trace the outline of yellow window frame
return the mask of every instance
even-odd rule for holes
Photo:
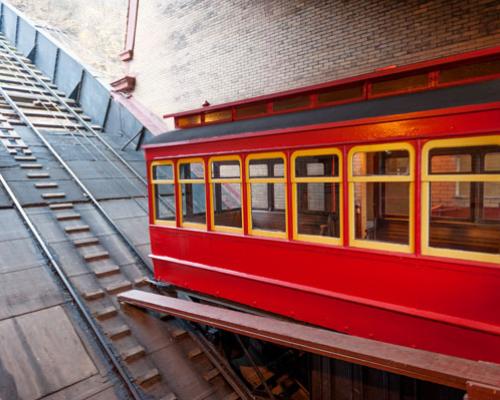
[[[291,159],[291,169],[292,199],[293,239],[300,241],[320,243],[325,244],[342,245],[343,241],[343,199],[342,176],[343,176],[342,153],[339,148],[323,148],[321,149],[301,150],[293,152]],[[298,231],[298,216],[297,193],[297,183],[339,183],[339,237],[330,237],[314,235],[300,234]],[[317,156],[319,155],[335,155],[338,159],[338,177],[297,177],[295,167],[296,159],[300,157],[311,156]]]
[[[248,155],[245,162],[245,171],[247,191],[247,208],[248,234],[251,235],[278,238],[282,238],[286,239],[288,236],[288,201],[287,178],[287,158],[285,152],[269,152],[267,153],[256,153]],[[252,218],[251,186],[251,185],[253,183],[283,183],[285,190],[285,232],[276,232],[258,229],[253,229]],[[284,178],[250,178],[250,161],[254,160],[269,159],[273,158],[279,158],[283,159],[284,165]]]
[[[432,140],[426,143],[422,149],[422,174],[421,213],[421,230],[422,254],[425,255],[483,262],[500,264],[500,255],[461,250],[431,247],[429,243],[430,223],[430,186],[432,182],[500,182],[500,173],[486,174],[439,174],[431,175],[429,169],[429,155],[431,150],[438,148],[454,148],[490,145],[500,145],[500,135],[491,135],[474,137]]]
[[[156,218],[157,205],[156,204],[156,192],[155,185],[160,184],[172,184],[174,187],[174,203],[177,209],[177,199],[175,193],[175,167],[173,161],[167,160],[160,160],[156,161],[153,161],[150,166],[151,181],[150,181],[152,193],[152,201],[153,223],[155,225],[176,226],[176,214],[174,220],[171,221],[159,219]],[[162,166],[165,165],[171,165],[172,167],[173,179],[154,179],[154,168],[157,166]]]
[[[243,233],[244,229],[243,206],[243,184],[242,178],[243,174],[241,157],[236,155],[229,155],[227,156],[221,156],[211,157],[209,160],[209,179],[210,201],[210,212],[212,224],[212,230],[216,231],[234,233]],[[240,183],[240,205],[242,220],[242,226],[238,228],[220,225],[215,225],[215,213],[213,195],[213,183]],[[240,178],[212,178],[212,163],[219,161],[238,161],[240,169]]]
[[[180,196],[178,204],[179,208],[179,225],[182,227],[205,230],[207,229],[207,203],[205,206],[205,223],[183,222],[183,205],[182,184],[198,184],[203,183],[205,187],[205,203],[206,203],[206,195],[205,168],[206,168],[204,158],[188,158],[186,159],[181,159],[177,162],[177,166],[178,188]],[[204,177],[195,179],[181,179],[181,165],[191,163],[201,163],[203,167],[203,173]]]
[[[351,247],[406,253],[413,253],[415,246],[415,168],[415,148],[410,142],[396,142],[392,143],[356,146],[350,149],[348,156],[349,221],[349,241]],[[356,239],[355,234],[355,204],[354,185],[359,182],[366,183],[409,182],[409,242],[407,245],[377,241],[372,241],[361,239]],[[400,151],[408,151],[409,159],[409,175],[388,175],[366,176],[354,176],[353,171],[353,160],[356,153],[389,151],[387,150]]]

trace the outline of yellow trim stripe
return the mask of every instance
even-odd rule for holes
[[[349,218],[349,242],[352,247],[356,247],[374,250],[408,253],[413,253],[415,246],[415,190],[414,186],[415,168],[415,149],[411,143],[405,142],[396,142],[394,143],[356,146],[350,149],[348,156],[348,170],[349,208],[348,212]],[[355,221],[355,202],[354,183],[362,183],[372,182],[380,183],[401,182],[409,182],[409,214],[408,218],[409,234],[409,241],[408,245],[371,240],[357,239],[355,233],[356,224]],[[364,153],[388,151],[404,151],[408,151],[409,159],[409,168],[408,175],[359,176],[353,176],[353,161],[355,153]]]
[[[401,178],[405,178],[409,181],[413,181],[415,176],[414,166],[415,156],[415,150],[411,143],[405,142],[397,142],[393,143],[366,145],[356,146],[350,149],[348,156],[348,181],[362,181],[369,182],[373,180],[364,180],[374,178],[373,182],[389,181],[393,180],[399,182]],[[368,153],[390,151],[406,151],[409,153],[409,168],[408,175],[389,175],[367,176],[354,176],[352,166],[354,155],[357,153]]]
[[[176,209],[175,186],[175,170],[173,161],[167,160],[161,160],[157,161],[153,161],[150,166],[151,185],[152,197],[153,224],[163,226],[176,226],[176,215],[174,210],[174,220],[164,220],[156,218],[157,213],[156,194],[156,190],[155,186],[159,184],[168,184],[174,186],[174,206]],[[173,179],[153,179],[154,173],[154,168],[157,166],[161,166],[164,165],[170,165],[172,168]]]
[[[246,169],[247,187],[247,202],[248,234],[251,235],[261,236],[275,238],[282,238],[286,239],[288,236],[288,193],[286,185],[287,177],[287,159],[285,153],[281,152],[271,152],[269,153],[259,153],[251,154],[247,156],[245,165]],[[258,229],[253,229],[252,216],[252,209],[251,186],[254,183],[281,183],[285,185],[285,208],[284,212],[285,222],[285,231],[274,231]],[[250,161],[255,160],[276,159],[278,158],[283,160],[284,176],[283,178],[250,178]]]
[[[243,206],[243,199],[242,170],[242,166],[241,157],[234,155],[229,156],[221,156],[211,157],[209,160],[209,181],[210,201],[209,205],[213,231],[232,233],[243,233],[244,229]],[[234,227],[215,224],[215,213],[213,193],[213,184],[223,184],[226,183],[240,183],[240,206],[242,223],[241,227]],[[240,170],[240,178],[212,178],[212,173],[213,163],[219,161],[238,161]]]
[[[205,206],[205,223],[183,222],[183,211],[182,184],[205,184],[204,191],[206,194],[205,175],[205,164],[203,158],[188,158],[179,160],[177,164],[177,175],[178,189],[180,194],[179,209],[179,224],[181,227],[190,228],[201,230],[207,229],[207,203]],[[181,166],[186,164],[190,164],[192,163],[201,164],[203,169],[203,178],[191,179],[181,179],[180,175]],[[206,196],[205,198],[205,203],[206,203]]]
[[[429,154],[432,149],[441,148],[452,148],[500,145],[500,135],[491,135],[487,136],[481,136],[462,138],[431,140],[424,145],[422,151],[422,182],[421,205],[421,240],[422,254],[432,256],[500,264],[500,254],[492,254],[470,251],[431,247],[429,243],[430,231],[430,188],[431,182],[500,182],[500,174],[459,174],[455,175],[445,174],[442,175],[436,174],[429,175]]]
[[[291,157],[291,171],[292,193],[292,207],[293,229],[293,239],[300,241],[324,244],[337,245],[342,245],[343,241],[343,198],[342,177],[342,152],[336,148],[320,148],[315,149],[295,151]],[[339,211],[339,237],[332,237],[315,235],[301,234],[298,231],[298,216],[297,183],[339,183],[339,203],[338,207]],[[338,172],[336,177],[296,177],[296,170],[295,166],[297,158],[301,157],[316,156],[326,156],[333,155],[338,158]]]

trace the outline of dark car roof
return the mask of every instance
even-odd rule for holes
[[[159,144],[196,139],[210,138],[229,135],[311,125],[323,123],[346,121],[366,118],[452,107],[485,103],[500,101],[500,79],[478,83],[432,90],[421,92],[388,97],[298,112],[200,127],[169,131],[154,137],[145,144]]]

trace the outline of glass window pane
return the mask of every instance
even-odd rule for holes
[[[267,210],[269,207],[268,188],[269,184],[265,183],[255,183],[251,184],[251,188],[252,206],[253,209],[260,209]]]
[[[474,146],[458,148],[441,148],[430,150],[430,172],[433,174],[473,173],[478,174],[486,172],[500,172],[500,146],[496,145],[489,145],[485,146]]]
[[[448,83],[468,79],[497,74],[500,72],[500,60],[490,60],[485,62],[462,65],[455,66],[441,70],[439,74],[439,83]]]
[[[159,220],[175,221],[176,216],[175,213],[175,195],[174,184],[154,184],[155,198],[155,209],[156,213],[155,218]]]
[[[471,182],[432,182],[430,187],[431,199],[431,214],[432,218],[437,218],[471,220],[472,216],[471,212],[472,208],[471,203]]]
[[[268,169],[268,165],[263,163],[258,163],[260,164],[254,163],[255,164],[250,163],[249,170],[250,177],[256,178],[267,177],[269,176]]]
[[[282,158],[275,158],[271,159],[250,160],[249,167],[249,174],[251,178],[256,178],[275,177],[279,178],[284,177],[284,162]]]
[[[436,155],[431,157],[431,173],[436,174],[468,173],[472,172],[472,158],[470,154],[449,154],[447,155]]]
[[[321,104],[347,100],[359,98],[363,95],[363,85],[358,85],[354,86],[337,87],[318,93],[318,103]]]
[[[254,229],[260,229],[264,230],[285,232],[286,223],[285,214],[285,185],[281,183],[272,184],[270,183],[254,183],[250,185],[251,195],[251,199],[252,225]]]
[[[408,91],[426,87],[428,84],[429,79],[427,73],[422,73],[424,74],[412,75],[403,77],[384,79],[377,81],[372,83],[371,93],[374,95],[379,95],[393,92]]]
[[[353,162],[353,176],[389,175],[409,175],[409,155],[408,151],[396,151],[366,152],[354,153]]]
[[[317,156],[312,156],[298,157],[295,161],[295,173],[296,177],[337,177],[339,172],[338,165],[338,157],[335,155],[319,155]]]
[[[485,155],[484,166],[484,170],[488,172],[500,172],[500,152],[493,152]],[[500,181],[500,176],[499,179]]]
[[[172,180],[174,179],[173,174],[173,166],[169,164],[165,165],[158,165],[153,167],[153,179],[156,180]]]
[[[205,123],[224,122],[232,119],[232,113],[231,109],[227,110],[224,110],[209,112],[206,113],[204,119]]]
[[[199,162],[195,162],[197,163],[184,163],[180,165],[180,179],[204,179],[204,174],[203,163]]]
[[[212,178],[215,179],[227,178],[228,179],[240,178],[241,173],[240,170],[240,164],[238,160],[230,160],[226,161],[216,161],[212,162]]]
[[[297,213],[298,233],[302,234],[323,236],[340,237],[339,218],[339,183],[297,183]]]
[[[214,221],[215,225],[221,226],[238,227],[242,228],[241,199],[241,185],[238,183],[214,183],[213,187]]]
[[[496,254],[500,254],[500,182],[468,182],[452,183],[432,182],[430,191],[432,209],[430,217],[429,236],[429,244],[433,247]],[[455,195],[453,195],[453,186],[455,186]],[[479,193],[483,193],[482,197],[478,197]]]
[[[298,185],[299,193],[303,194],[305,193],[307,197],[302,199],[307,201],[305,204],[307,209],[310,211],[325,211],[327,205],[325,204],[328,193],[325,193],[325,189],[331,185],[323,183],[304,183]]]
[[[191,222],[205,224],[206,222],[206,208],[205,187],[204,183],[194,184],[181,184],[182,198],[182,206],[183,222]]]
[[[197,114],[195,115],[180,117],[176,118],[177,125],[181,128],[183,128],[195,125],[199,125],[201,122],[201,114]]]
[[[484,197],[483,202],[483,214],[482,218],[487,221],[491,221],[500,222],[500,181],[498,182],[484,182],[484,189],[483,193]]]
[[[302,108],[308,106],[310,103],[310,97],[307,95],[302,95],[294,97],[279,100],[275,100],[273,104],[273,111],[283,111],[298,108]]]
[[[283,184],[272,184],[274,195],[274,201],[273,208],[276,210],[285,210],[285,185]]]
[[[260,103],[256,104],[253,104],[245,106],[241,106],[236,108],[236,118],[246,118],[255,116],[267,113],[267,103]]]
[[[283,162],[279,163],[274,163],[273,166],[273,176],[276,177],[284,177],[284,166]]]
[[[387,182],[385,183],[354,183],[355,207],[355,235],[357,239],[388,242],[402,244],[409,244],[409,192],[410,184],[406,182]]]

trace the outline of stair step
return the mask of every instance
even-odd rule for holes
[[[13,158],[17,161],[35,161],[38,159],[34,156],[16,156]]]
[[[106,334],[110,339],[115,340],[119,339],[128,335],[131,333],[130,329],[127,325],[123,324],[106,332]]]
[[[105,295],[104,291],[101,289],[97,289],[97,290],[85,292],[83,293],[83,297],[87,300],[95,300],[104,297]]]
[[[95,312],[94,315],[97,319],[102,320],[110,318],[116,315],[117,315],[118,310],[113,306],[107,306],[109,307],[104,307]]]
[[[27,176],[28,178],[33,179],[40,179],[49,178],[51,174],[43,172],[45,173],[28,173]]]
[[[220,371],[218,369],[214,368],[209,371],[203,374],[203,378],[208,382],[209,382],[215,378],[220,374]]]
[[[100,260],[105,259],[109,257],[109,253],[106,251],[97,251],[99,252],[90,253],[83,256],[86,262],[91,262]]]
[[[51,204],[50,203],[49,208],[53,210],[72,209],[73,208],[73,204],[71,203],[58,203],[56,204]]]
[[[34,163],[23,163],[19,166],[23,169],[42,169],[43,167],[43,165],[42,164]]]
[[[177,329],[172,332],[172,336],[174,339],[178,339],[186,335],[187,333],[187,331],[183,329]]]
[[[74,240],[73,243],[75,247],[82,247],[91,246],[99,244],[99,239],[95,237],[90,237],[92,238],[86,238]]]
[[[108,266],[97,268],[94,270],[94,274],[99,278],[115,274],[120,272],[120,268],[118,266],[114,265],[115,266]]]
[[[147,387],[161,379],[161,376],[157,368],[153,368],[148,371],[136,379],[136,383],[142,387]],[[171,397],[171,394],[168,395],[164,397],[169,400],[175,400],[177,399],[174,394],[174,397]]]
[[[77,225],[79,226],[67,227],[65,228],[65,232],[68,233],[74,233],[85,232],[90,230],[90,227],[87,225]]]
[[[203,353],[201,349],[198,347],[197,347],[192,350],[188,352],[188,355],[189,359],[193,359],[199,356]]]
[[[149,278],[142,276],[139,277],[134,279],[133,284],[134,282],[134,286],[139,286],[146,285],[148,283],[148,279]]]
[[[35,188],[39,189],[56,188],[58,187],[58,184],[55,182],[43,182],[39,183],[35,183]]]
[[[15,144],[9,143],[8,145],[7,143],[7,148],[10,148],[15,149],[13,148],[20,149],[26,149],[29,147],[25,144]],[[3,126],[2,129],[5,129]]]
[[[118,293],[132,288],[132,283],[129,281],[125,280],[121,280],[121,281],[110,284],[105,287],[106,292],[111,293],[109,294]]]
[[[67,195],[63,192],[56,193],[56,192],[54,193],[42,193],[42,195],[41,195],[43,199],[56,199],[65,198],[66,196]]]
[[[69,213],[67,214],[62,214],[56,215],[56,219],[59,221],[77,220],[81,218],[80,214],[76,213]]]
[[[140,345],[137,345],[128,350],[121,353],[121,356],[124,361],[129,363],[134,361],[144,356],[146,352],[144,348]]]
[[[238,393],[234,392],[230,393],[229,395],[225,396],[223,400],[236,400],[240,399],[240,395]]]

